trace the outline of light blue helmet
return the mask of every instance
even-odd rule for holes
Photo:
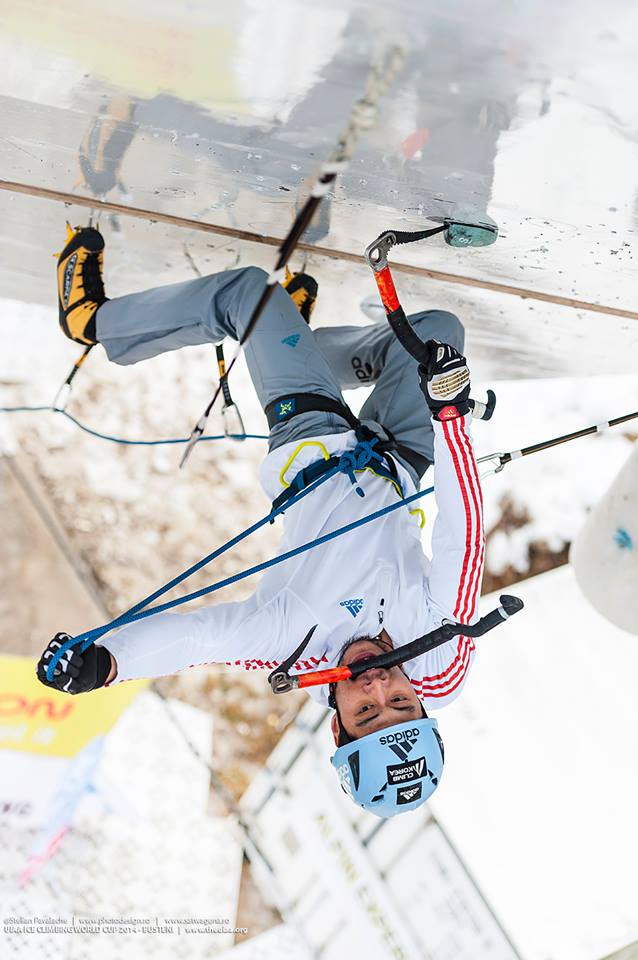
[[[444,760],[443,745],[438,732],[436,720],[425,717],[415,721],[408,721],[390,726],[338,747],[331,760],[344,790],[355,803],[377,816],[385,818],[416,809],[430,797],[438,785],[442,772]]]

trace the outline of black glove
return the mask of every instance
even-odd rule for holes
[[[430,357],[427,367],[420,364],[418,370],[420,385],[433,417],[438,420],[449,420],[470,413],[470,375],[465,358],[453,346],[429,339]]]
[[[57,664],[51,682],[47,678],[47,669],[53,657],[64,643],[71,637],[67,634],[60,631],[49,643],[37,664],[37,678],[45,685],[64,692],[75,694],[88,692],[104,685],[111,669],[111,660],[109,652],[103,647],[93,644],[81,654],[78,648],[68,648]]]

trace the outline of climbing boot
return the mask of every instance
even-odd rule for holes
[[[291,273],[286,266],[286,277],[282,285],[286,289],[306,323],[310,324],[311,315],[316,303],[318,288],[318,284],[316,280],[308,274],[304,272]]]
[[[108,299],[105,295],[102,276],[103,262],[104,239],[98,230],[92,227],[78,227],[74,229],[67,223],[68,236],[66,245],[58,257],[57,273],[58,287],[59,319],[60,326],[67,337],[79,343],[87,345],[96,343],[96,316],[98,308]]]

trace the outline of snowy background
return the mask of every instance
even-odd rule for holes
[[[177,470],[180,446],[124,446],[90,437],[57,413],[0,414],[0,438],[5,451],[27,461],[46,489],[50,502],[72,545],[89,569],[106,612],[113,616],[268,511],[268,503],[255,478],[266,442],[221,440],[199,445],[184,471]],[[487,477],[483,482],[488,540],[485,592],[565,562],[569,544],[630,453],[638,431],[634,423],[511,463],[500,474]],[[79,375],[67,410],[92,428],[121,437],[147,439],[186,436],[211,392],[215,370],[213,351],[203,347],[161,357],[133,368],[117,368],[97,348]],[[213,714],[215,726],[212,763],[224,783],[238,799],[263,769],[265,761],[295,717],[305,695],[273,699],[261,672],[242,674],[217,666],[193,669],[159,681],[161,691]],[[627,413],[638,406],[638,377],[626,377],[474,383],[473,394],[480,399],[489,385],[497,391],[497,407],[492,421],[473,424],[477,455],[508,451]],[[80,349],[60,336],[54,311],[5,301],[0,329],[0,405],[49,403]],[[189,591],[274,554],[278,529],[270,527],[191,579]],[[242,360],[232,378],[233,395],[240,406],[248,432],[263,433],[266,426]],[[249,917],[252,935],[274,926],[278,916],[263,902],[245,872],[239,917]],[[8,621],[2,649],[34,654],[46,639],[20,621],[20,605],[15,605],[15,622]],[[243,598],[255,585],[247,580],[224,592],[224,600]],[[436,510],[432,496],[425,501],[427,520],[423,539],[427,548]],[[346,397],[356,410],[368,391],[361,389]],[[66,627],[63,596],[53,630]],[[221,433],[221,417],[216,411],[207,432]],[[38,590],[28,601],[38,603]],[[466,350],[472,364],[471,342]]]

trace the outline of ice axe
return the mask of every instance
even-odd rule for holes
[[[497,227],[485,224],[473,224],[446,219],[440,225],[426,230],[413,232],[386,230],[367,247],[364,254],[366,260],[373,271],[375,279],[388,320],[399,342],[421,364],[427,368],[429,361],[429,349],[411,326],[398,298],[388,261],[388,255],[393,246],[414,242],[442,233],[447,244],[454,247],[487,246],[495,242],[497,235]],[[488,399],[486,404],[473,400],[469,400],[473,418],[489,420],[495,408],[496,396],[492,390],[487,390]]]
[[[332,684],[345,680],[354,679],[366,671],[377,668],[386,669],[415,658],[447,642],[455,636],[462,636],[475,638],[483,635],[521,610],[524,605],[521,599],[511,595],[500,595],[500,606],[491,611],[473,625],[463,624],[445,620],[442,625],[429,633],[393,650],[368,659],[349,664],[311,672],[291,675],[290,670],[304,651],[316,629],[317,624],[311,628],[302,642],[289,657],[270,673],[268,679],[273,693],[280,694],[296,689],[325,684]]]

